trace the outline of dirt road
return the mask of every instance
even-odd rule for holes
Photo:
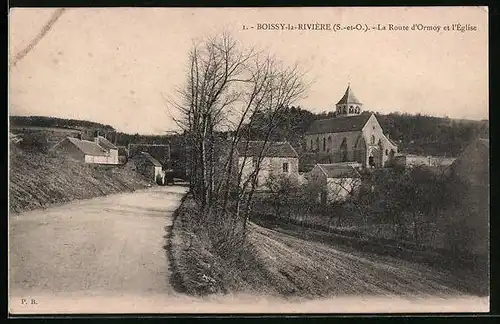
[[[425,312],[488,311],[488,299],[457,295],[438,280],[429,280],[421,270],[374,261],[361,257],[264,229],[260,229],[251,236],[261,243],[276,269],[277,279],[291,291],[299,289],[317,289],[320,293],[330,291],[355,293],[359,296],[331,296],[322,299],[282,298],[267,296],[230,295],[196,298],[176,293],[170,283],[169,261],[164,249],[167,233],[164,228],[171,225],[171,214],[177,207],[185,191],[184,187],[161,187],[75,202],[66,205],[9,216],[9,310],[18,314],[124,313],[276,313]],[[394,298],[389,292],[414,292],[419,290],[429,292],[429,288],[451,296],[415,299],[416,295],[406,298],[404,294]],[[302,278],[303,283],[290,284],[290,273],[295,278]],[[382,292],[383,297],[369,295],[375,292]]]
[[[171,214],[178,206],[187,188],[179,186],[167,186],[79,201],[47,209],[27,212],[9,216],[9,267],[10,275],[9,280],[11,296],[36,296],[41,294],[54,296],[61,292],[78,295],[162,293],[173,293],[172,287],[168,284],[169,266],[164,247],[166,243],[166,226],[171,226]]]

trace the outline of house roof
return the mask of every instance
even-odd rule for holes
[[[253,156],[259,156],[262,150],[264,149],[262,156],[267,157],[283,157],[298,158],[298,155],[294,148],[287,142],[267,142],[264,147],[264,141],[243,141],[238,143],[237,147],[237,151],[239,155],[248,157]]]
[[[101,147],[96,143],[93,141],[82,140],[75,138],[71,137],[67,137],[67,140],[75,146],[86,155],[99,156],[105,156],[107,153],[107,151]]]
[[[137,157],[140,156],[144,157],[144,158],[156,167],[162,167],[162,164],[148,153],[146,152],[141,152],[141,154],[139,155],[137,155]]]
[[[318,167],[325,173],[328,178],[353,178],[360,177],[360,175],[358,171],[351,166],[349,165],[343,164],[345,165],[339,164],[317,164]]]
[[[131,157],[141,152],[147,152],[153,157],[159,161],[165,162],[170,159],[170,145],[166,144],[137,144],[129,143],[128,148],[129,156]]]
[[[343,97],[341,98],[337,104],[352,104],[350,103],[357,104],[361,104],[361,103],[355,96],[350,87],[350,85],[348,85],[348,86]]]
[[[365,125],[372,114],[366,112],[359,115],[343,117],[336,117],[334,118],[317,120],[312,123],[306,132],[306,134],[336,133],[341,132],[358,131],[362,130]]]
[[[105,138],[101,136],[97,136],[98,144],[105,149],[110,150],[108,149],[113,149],[117,150],[118,148],[108,140]]]

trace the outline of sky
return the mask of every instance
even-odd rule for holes
[[[185,80],[188,53],[193,41],[228,29],[243,46],[255,46],[271,53],[288,64],[298,63],[306,72],[305,81],[310,84],[306,96],[295,104],[316,113],[334,110],[336,102],[342,97],[348,84],[366,109],[382,113],[399,112],[465,119],[488,119],[488,16],[486,7],[405,7],[335,8],[68,8],[41,41],[9,71],[9,114],[14,115],[38,115],[87,120],[108,124],[123,132],[146,134],[160,134],[177,128],[172,118],[175,113],[164,98],[176,99],[176,90]],[[30,43],[54,12],[55,8],[13,8],[9,15],[9,46],[10,60]],[[285,24],[339,24],[346,26],[360,24],[375,27],[379,25],[387,30],[352,31],[314,30],[258,30],[258,24]],[[440,26],[440,30],[388,30],[389,24],[402,25]],[[454,24],[477,28],[464,31],[444,31],[443,27]]]

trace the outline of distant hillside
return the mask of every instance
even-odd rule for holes
[[[480,121],[455,119],[422,115],[416,115],[395,113],[385,114],[375,113],[385,133],[398,143],[400,151],[413,154],[451,156],[457,156],[470,141],[478,137],[489,138],[489,122],[485,120]],[[177,160],[176,156],[182,156],[183,141],[182,136],[129,134],[118,132],[111,126],[89,121],[74,120],[50,117],[32,116],[28,117],[20,116],[10,116],[11,125],[16,126],[44,127],[98,130],[115,144],[125,146],[131,143],[170,144],[172,152],[172,159]],[[317,119],[333,118],[333,112],[315,114],[308,110],[298,107],[290,106],[272,134],[271,140],[287,140],[300,152],[304,142],[304,134],[311,123]],[[245,132],[250,139],[262,139],[268,118],[263,114],[256,114],[252,127],[246,127]]]
[[[10,125],[13,127],[48,127],[57,128],[80,129],[99,129],[105,131],[114,131],[114,128],[112,126],[90,121],[82,120],[67,119],[61,118],[41,116],[9,116]]]

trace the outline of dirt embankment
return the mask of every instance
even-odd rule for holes
[[[42,153],[25,151],[15,146],[11,146],[10,155],[9,178],[9,212],[19,212],[47,207],[51,205],[63,203],[79,199],[86,199],[113,193],[131,191],[147,187],[149,183],[145,178],[123,166],[102,166],[85,164],[60,157],[51,156]]]

